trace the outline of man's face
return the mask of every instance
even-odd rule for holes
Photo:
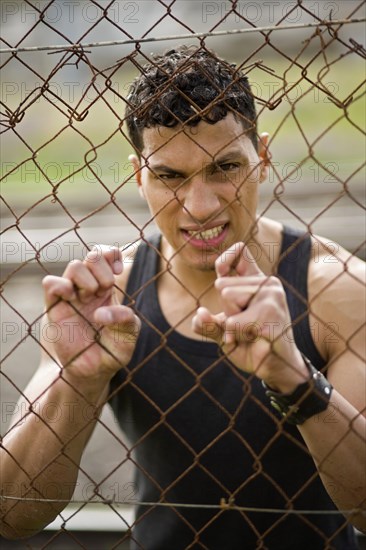
[[[195,127],[188,127],[177,126],[173,128],[160,127],[146,128],[143,135],[144,147],[141,168],[137,175],[140,192],[147,202],[173,261],[202,270],[213,269],[215,259],[233,243],[248,240],[255,221],[257,202],[258,183],[264,178],[264,163],[258,155],[250,139],[243,131],[242,125],[236,121],[233,115],[229,114],[222,120],[212,125],[202,121]]]

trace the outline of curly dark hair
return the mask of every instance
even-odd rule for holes
[[[133,81],[127,98],[126,117],[128,132],[136,153],[140,156],[144,146],[142,136],[144,128],[159,126],[172,127],[183,123],[190,126],[196,126],[202,119],[212,125],[223,119],[230,111],[241,122],[257,150],[256,112],[253,97],[247,77],[232,64],[216,56],[213,52],[192,46],[181,46],[162,55],[155,55],[151,63],[144,66],[140,75]]]

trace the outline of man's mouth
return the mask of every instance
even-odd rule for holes
[[[213,239],[219,236],[223,231],[226,225],[227,224],[223,224],[223,225],[218,226],[202,231],[198,232],[196,231],[190,231],[186,230],[189,236],[194,238],[197,240],[205,240],[205,241]]]
[[[187,229],[183,230],[183,234],[185,238],[190,245],[195,247],[202,248],[212,247],[214,248],[222,245],[226,238],[229,225],[230,224],[226,223],[214,227],[203,230],[195,229],[197,230]]]

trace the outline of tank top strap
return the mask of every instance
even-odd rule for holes
[[[308,270],[311,254],[311,238],[309,233],[300,231],[284,225],[282,242],[278,267],[277,274],[283,285],[285,290],[290,313],[293,324],[293,330],[295,341],[298,347],[310,360],[316,368],[320,369],[324,367],[326,363],[318,351],[315,345],[310,325],[309,318],[308,289]]]

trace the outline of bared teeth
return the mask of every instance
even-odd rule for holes
[[[205,240],[209,240],[218,236],[221,234],[225,226],[226,225],[222,225],[197,233],[197,231],[188,231],[188,234],[192,237],[201,238],[199,239]]]

